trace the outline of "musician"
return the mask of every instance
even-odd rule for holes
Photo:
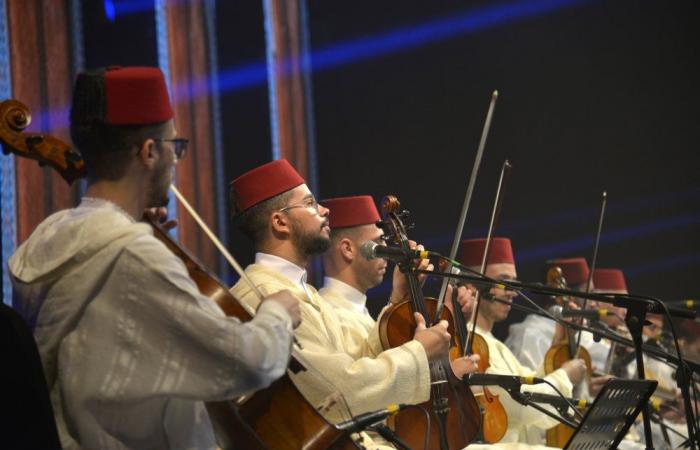
[[[110,68],[78,74],[70,117],[71,136],[86,161],[88,188],[78,207],[53,214],[41,224],[9,260],[14,290],[14,304],[34,328],[63,448],[184,448],[213,449],[217,445],[203,401],[229,399],[268,385],[284,373],[289,358],[293,326],[299,323],[298,303],[287,291],[268,297],[260,306],[255,319],[245,324],[226,316],[212,301],[200,294],[182,262],[154,237],[150,226],[139,221],[146,207],[165,206],[174,167],[184,153],[186,141],[177,138],[163,73],[158,68]]]
[[[521,363],[529,367],[539,367],[544,361],[545,355],[551,346],[563,331],[560,326],[558,331],[556,322],[546,317],[534,314],[528,314],[524,321],[511,325],[505,343]],[[580,257],[547,260],[545,264],[545,274],[551,266],[561,268],[563,277],[567,282],[569,289],[585,292],[590,270],[585,259]],[[582,345],[585,347],[592,342],[592,336],[584,334],[582,338]],[[555,303],[550,300],[542,300],[540,306],[547,309]],[[607,353],[603,351],[602,360],[606,357]],[[590,301],[589,306],[594,305]]]
[[[276,160],[249,171],[232,181],[232,205],[234,217],[241,229],[253,242],[256,249],[255,263],[248,266],[245,272],[263,293],[273,293],[287,288],[300,300],[303,320],[295,334],[302,347],[300,353],[313,369],[296,374],[293,379],[309,401],[315,405],[327,402],[327,397],[336,390],[340,392],[353,415],[384,408],[391,403],[419,403],[428,400],[430,391],[429,360],[441,357],[447,351],[449,336],[444,321],[425,330],[424,321],[418,314],[419,325],[414,340],[394,349],[382,351],[376,329],[360,345],[347,336],[343,328],[343,320],[331,305],[320,296],[314,287],[307,283],[305,267],[311,257],[325,252],[330,246],[329,210],[317,202],[302,178],[286,160]],[[236,296],[253,307],[259,302],[247,284],[239,282],[230,291]],[[327,417],[332,420],[348,419],[333,411]],[[403,297],[406,293],[395,293]]]
[[[634,361],[634,352],[631,348],[617,346],[616,354],[611,354],[611,342],[603,338],[598,344],[600,351],[590,352],[592,363],[598,371],[611,374],[621,378],[634,378],[636,374],[636,365]],[[618,269],[609,269],[603,268],[594,270],[593,275],[594,293],[629,294],[623,272]],[[600,306],[608,310],[608,315],[600,320],[613,332],[620,330],[624,333],[626,329],[624,321],[626,309],[609,304]],[[592,383],[589,387],[593,395],[597,394],[599,388]]]
[[[381,283],[387,268],[387,261],[382,258],[369,259],[363,255],[361,247],[368,242],[384,245],[383,237],[384,231],[376,225],[380,217],[371,195],[333,198],[321,201],[322,205],[332,211],[330,218],[330,249],[323,254],[324,285],[319,291],[320,295],[335,308],[337,314],[346,321],[345,329],[361,346],[377,323],[368,312],[366,305],[367,297],[365,292]],[[396,303],[404,300],[403,296],[408,290],[405,276],[394,266],[392,277],[392,292],[389,302]],[[478,356],[452,360],[453,369],[458,377],[477,370],[473,360],[478,360]],[[464,287],[459,287],[459,295],[466,299],[468,289]],[[422,250],[422,245],[416,245],[415,249]],[[431,265],[425,265],[427,270],[431,270]]]
[[[542,367],[538,367],[537,371],[520,363],[507,346],[493,336],[491,332],[495,323],[505,320],[510,312],[511,306],[502,303],[482,300],[479,309],[476,332],[484,337],[488,345],[490,356],[488,373],[528,376],[543,375]],[[509,424],[507,433],[498,444],[513,443],[522,443],[537,444],[542,443],[540,432],[559,423],[533,408],[526,407],[512,400],[507,392],[499,388],[494,388],[507,412]],[[491,278],[504,280],[515,279],[517,275],[511,243],[508,238],[493,238],[491,245],[485,275]],[[577,359],[566,362],[561,368],[544,377],[566,396],[571,395],[573,385],[578,383],[584,376],[585,367],[582,360]],[[485,248],[486,239],[474,239],[461,242],[459,262],[474,270],[480,270]],[[492,287],[488,294],[511,303],[516,294],[514,292]],[[522,391],[528,391],[555,394],[552,388],[544,384],[532,386],[523,386]]]

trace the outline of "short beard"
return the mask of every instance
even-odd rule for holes
[[[316,233],[309,233],[300,226],[297,221],[293,220],[291,222],[291,227],[293,232],[292,237],[292,241],[296,249],[301,252],[305,256],[312,256],[322,254],[326,252],[330,248],[331,242],[330,238],[321,235],[320,230]]]
[[[163,166],[156,168],[153,174],[148,194],[148,202],[147,207],[153,208],[156,207],[166,207],[170,201],[168,193],[169,191],[169,184],[165,184],[164,181],[168,168],[165,164]]]

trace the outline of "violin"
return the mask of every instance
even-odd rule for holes
[[[471,389],[454,375],[447,354],[442,361],[430,362],[431,384],[431,393],[430,400],[422,405],[430,412],[431,423],[438,424],[430,427],[429,448],[445,450],[464,448],[478,435],[480,424],[480,409]],[[417,326],[414,317],[414,312],[420,313],[428,322],[435,314],[437,307],[437,300],[424,297],[420,288],[420,283],[412,269],[410,261],[399,263],[400,269],[406,274],[411,298],[387,307],[379,321],[379,332],[382,345],[384,349],[394,348],[412,340]],[[405,250],[410,250],[405,226],[402,221],[409,213],[400,210],[400,202],[393,196],[387,196],[382,201],[382,211],[386,227],[389,231],[386,236]],[[425,436],[421,428],[415,425],[423,420],[421,413],[410,409],[401,412],[393,418],[394,429],[398,436],[412,448],[422,448]],[[454,338],[454,324],[451,313],[446,309],[442,309],[440,319],[448,321],[448,330],[452,336],[452,347],[456,347],[457,343]]]
[[[495,443],[501,440],[507,431],[508,425],[507,413],[498,396],[493,394],[487,386],[473,386],[472,390],[479,403],[481,416],[481,426],[479,440],[489,443]],[[459,347],[451,348],[450,355],[451,360],[468,355],[479,355],[478,371],[483,374],[490,366],[489,359],[490,355],[488,345],[484,338],[474,331],[467,331],[466,321],[461,313],[460,306],[457,301],[456,285],[452,298],[452,311],[458,311],[454,315]]]
[[[218,436],[225,448],[268,449],[296,450],[302,448],[311,450],[356,448],[345,433],[328,422],[303,396],[293,383],[289,375],[285,375],[270,386],[251,395],[230,401],[210,402],[206,405]],[[15,100],[7,100],[0,103],[0,140],[4,152],[36,160],[41,165],[50,165],[70,184],[85,175],[85,166],[81,155],[68,144],[55,137],[23,132],[31,123],[31,113],[25,105]],[[218,279],[193,256],[156,224],[151,221],[155,236],[176,256],[182,260],[200,292],[218,304],[226,315],[235,317],[243,322],[251,320],[252,316]],[[287,372],[297,373],[302,370],[308,370],[292,355]]]
[[[568,327],[562,340],[552,345],[545,355],[544,363],[545,374],[549,374],[560,368],[563,364],[572,359],[576,358],[580,358],[584,360],[586,367],[585,382],[589,382],[592,375],[592,366],[590,354],[584,347],[580,346],[577,349],[574,332]],[[547,445],[553,447],[563,448],[575,431],[565,425],[561,424],[546,431],[547,439]],[[547,271],[547,285],[553,287],[560,289],[567,289],[568,286],[560,267],[554,266]],[[555,300],[561,307],[568,303],[568,298],[564,297],[556,297]],[[573,396],[579,398],[580,385],[575,387]]]

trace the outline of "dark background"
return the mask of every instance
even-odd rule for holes
[[[319,176],[318,198],[369,193],[376,199],[393,192],[411,212],[416,227],[411,236],[437,252],[449,252],[491,94],[497,88],[500,96],[463,237],[485,236],[501,165],[507,157],[513,165],[497,234],[512,237],[521,280],[538,282],[544,259],[582,255],[590,261],[603,190],[609,196],[597,266],[623,268],[631,291],[671,300],[696,296],[700,261],[700,183],[696,175],[699,131],[698,8],[695,1],[615,1],[551,1],[549,11],[492,23],[418,45],[397,46],[395,50],[329,67],[319,64],[312,77]],[[525,2],[392,0],[340,2],[308,0],[310,45],[316,50],[362,39],[369,46],[381,34],[472,13],[475,17],[500,5],[520,5]],[[269,101],[266,82],[221,93],[227,180],[270,159]],[[85,3],[86,65],[157,63],[153,36],[152,10],[108,24]],[[217,2],[218,57],[221,71],[265,60],[262,1]],[[250,245],[232,225],[230,245],[243,264],[253,260]],[[369,294],[375,311],[388,295],[387,282]]]

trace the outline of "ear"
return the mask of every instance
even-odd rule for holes
[[[338,246],[339,252],[343,258],[347,262],[352,262],[355,258],[357,250],[354,244],[349,238],[344,238],[339,241]]]
[[[291,225],[289,216],[282,212],[276,211],[271,214],[270,219],[270,226],[274,234],[282,234],[291,235]]]
[[[150,169],[154,167],[160,156],[160,152],[156,151],[156,142],[152,139],[146,139],[141,145],[138,150],[137,155],[137,159],[144,165]]]

